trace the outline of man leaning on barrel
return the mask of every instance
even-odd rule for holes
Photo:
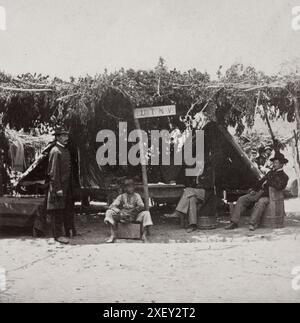
[[[266,174],[250,192],[250,193],[240,198],[238,201],[232,216],[230,225],[226,226],[226,230],[233,230],[237,228],[239,224],[241,216],[243,216],[248,209],[254,207],[251,218],[250,225],[249,227],[250,231],[255,231],[258,227],[265,212],[270,202],[269,191],[270,186],[278,191],[283,191],[287,186],[289,179],[288,175],[284,172],[283,168],[288,162],[284,155],[279,152],[275,152],[275,157],[270,161],[273,163],[271,171]]]

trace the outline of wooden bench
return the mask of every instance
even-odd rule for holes
[[[0,197],[0,227],[16,227],[33,228],[33,234],[35,235],[36,231],[45,232],[47,231],[46,224],[45,197],[40,197],[36,198],[32,197],[23,198],[19,197]]]

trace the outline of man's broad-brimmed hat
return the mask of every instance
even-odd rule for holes
[[[289,162],[282,153],[278,152],[276,152],[274,157],[271,160],[271,162],[273,162],[277,160],[281,163],[283,164],[287,164]]]

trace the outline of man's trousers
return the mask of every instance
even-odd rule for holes
[[[239,224],[241,217],[246,214],[247,210],[253,208],[252,212],[250,224],[255,225],[253,226],[258,227],[265,212],[269,204],[270,199],[267,197],[261,197],[263,192],[259,192],[255,194],[248,194],[240,198],[238,201],[232,216],[231,221],[232,222],[236,224]]]
[[[142,211],[138,216],[135,222],[137,222],[142,223],[143,227],[153,226],[152,218],[150,212],[148,211]],[[115,212],[116,211],[111,210],[107,210],[104,222],[108,222],[113,226],[120,221],[120,215]]]
[[[64,210],[50,210],[52,211],[48,211],[48,213],[51,218],[51,225],[53,237],[56,239],[60,237],[64,236],[64,232],[63,228],[64,224]]]
[[[206,193],[204,189],[203,189],[186,188],[182,197],[176,209],[176,211],[186,215],[188,215],[190,225],[197,225],[197,215],[198,203],[204,202],[205,201]]]
[[[56,239],[60,237],[65,236],[70,237],[72,232],[73,235],[76,234],[76,230],[74,220],[74,211],[73,209],[65,208],[66,209],[48,211],[49,216],[50,214],[51,220],[51,224],[53,236]]]

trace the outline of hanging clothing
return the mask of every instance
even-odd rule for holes
[[[15,171],[19,172],[23,172],[25,168],[25,157],[24,146],[21,140],[17,138],[16,138],[14,142],[10,145],[9,151],[11,158],[12,170]]]

